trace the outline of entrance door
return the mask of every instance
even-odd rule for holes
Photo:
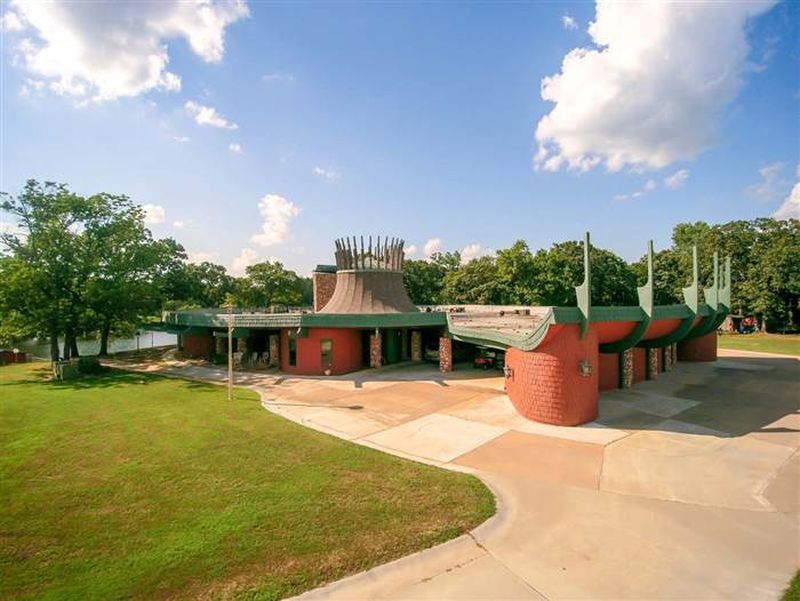
[[[321,364],[323,371],[325,370],[332,369],[333,365],[333,341],[330,339],[324,339],[320,341]]]

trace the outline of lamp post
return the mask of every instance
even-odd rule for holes
[[[228,399],[229,401],[233,399],[233,353],[232,349],[233,331],[233,304],[229,302],[227,305],[228,313],[227,326],[228,324],[228,336],[227,338],[228,342],[227,346],[228,354]]]

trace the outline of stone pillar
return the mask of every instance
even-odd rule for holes
[[[419,362],[423,360],[422,351],[422,332],[418,330],[413,330],[411,333],[411,361],[415,362]]]
[[[717,351],[718,335],[716,330],[707,334],[686,340],[682,341],[678,344],[678,358],[680,361],[701,362],[716,361],[717,357]]]
[[[445,372],[449,372],[453,370],[452,353],[452,339],[442,336],[439,340],[439,361],[440,371]]]
[[[247,339],[245,338],[236,338],[236,350],[239,352],[246,353],[247,351]]]
[[[279,367],[280,363],[280,338],[278,334],[269,334],[269,366],[274,367]]]
[[[376,368],[382,366],[382,344],[381,335],[379,332],[370,334],[370,367]]]
[[[628,389],[633,387],[634,379],[634,348],[630,348],[620,353],[620,388]]]
[[[403,329],[401,332],[401,361],[408,361],[410,357],[409,350],[409,338],[407,329]]]
[[[673,366],[677,364],[678,360],[677,347],[677,343],[672,343],[670,349],[670,350],[672,357],[672,362]]]
[[[667,346],[660,349],[662,354],[663,368],[664,372],[672,371],[673,367],[672,345]]]
[[[649,380],[657,379],[660,369],[660,348],[647,348],[647,365],[646,378]]]
[[[225,354],[226,350],[225,349],[225,344],[227,339],[219,336],[215,336],[215,353],[219,355]]]

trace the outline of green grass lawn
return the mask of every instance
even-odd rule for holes
[[[785,590],[781,598],[781,601],[800,601],[800,571],[798,571],[793,578]]]
[[[274,599],[287,596],[450,539],[481,523],[496,511],[492,494],[476,478],[410,462],[309,430],[264,411],[254,391],[238,390],[234,402],[228,402],[223,387],[122,372],[60,384],[45,381],[50,368],[32,364],[0,367],[0,599],[170,599],[175,598]]]
[[[775,334],[756,333],[747,335],[733,334],[728,334],[722,335],[719,339],[719,344],[720,348],[764,352],[800,356],[800,335],[790,335]]]

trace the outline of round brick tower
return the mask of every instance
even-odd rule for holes
[[[378,237],[374,247],[371,235],[366,242],[362,235],[359,242],[356,237],[336,239],[336,285],[332,297],[318,313],[349,314],[378,314],[418,312],[418,308],[412,303],[405,289],[403,280],[404,240]]]

